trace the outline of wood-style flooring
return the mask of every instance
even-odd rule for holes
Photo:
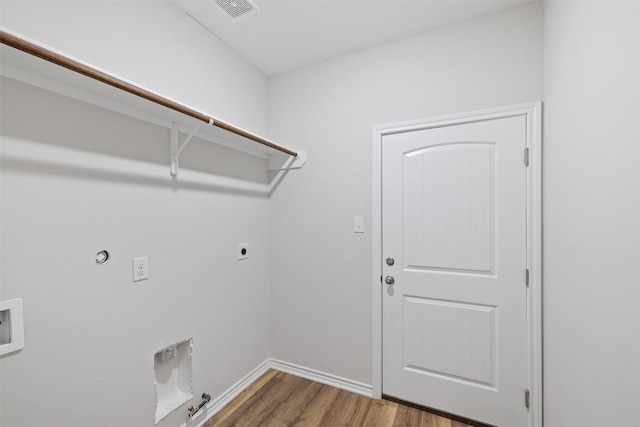
[[[229,404],[208,421],[203,427],[282,427],[287,426],[310,427],[321,426],[328,427],[351,426],[382,427],[470,427],[469,425],[387,400],[377,400],[277,371],[270,370],[261,377]]]

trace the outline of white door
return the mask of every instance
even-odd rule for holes
[[[526,143],[526,117],[516,116],[384,135],[382,141],[383,368],[382,389],[384,394],[482,422],[505,427],[525,426],[526,422],[525,392],[527,379],[526,240],[526,167],[523,160]]]

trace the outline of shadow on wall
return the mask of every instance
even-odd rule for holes
[[[263,195],[268,192],[269,177],[264,159],[195,138],[180,156],[181,177],[171,179],[169,173],[169,133],[167,129],[108,110],[3,77],[1,81],[2,90],[0,128],[2,136],[32,142],[46,147],[63,149],[73,154],[69,158],[84,156],[89,163],[81,164],[53,161],[51,157],[36,160],[16,157],[3,152],[2,168],[23,170],[32,173],[80,176],[84,178],[147,185],[164,186],[171,185],[175,190],[182,188],[204,191],[218,191],[251,195]],[[112,161],[130,162],[131,167],[116,172],[111,166]],[[135,165],[140,163],[154,168],[154,174],[140,173]]]

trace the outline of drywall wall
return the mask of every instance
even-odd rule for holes
[[[150,89],[158,93],[259,134],[265,134],[266,127],[267,78],[255,67],[189,16],[172,1],[117,1],[101,0],[83,1],[45,0],[23,1],[1,0],[0,5],[0,25]]]
[[[154,352],[178,341],[193,336],[193,405],[205,391],[215,398],[269,357],[268,177],[265,160],[195,139],[181,155],[179,178],[169,177],[169,136],[167,130],[8,79],[1,79],[0,178],[2,184],[0,222],[2,265],[0,299],[24,298],[26,346],[22,351],[0,358],[0,425],[14,427],[153,426],[155,413]],[[1,3],[4,26],[204,110],[261,133],[266,126],[266,78],[168,2],[85,2],[81,2]],[[149,280],[132,283],[132,257],[149,257]],[[171,427],[185,424],[187,404],[157,425]],[[249,242],[252,253],[247,261],[236,261],[236,243]],[[112,258],[104,265],[95,264],[96,252],[109,249]]]
[[[544,194],[544,381],[545,427],[582,426],[640,426],[638,414],[640,370],[640,192],[640,4],[636,1],[558,2],[549,0],[545,5],[545,33]]]
[[[371,236],[373,126],[461,112],[542,100],[542,8],[540,2],[526,5],[403,40],[272,77],[269,97],[270,133],[273,138],[297,141],[308,150],[310,161],[301,171],[287,176],[271,199],[272,319],[272,354],[276,358],[371,385],[372,288],[374,279],[371,274],[372,243]],[[353,224],[356,214],[366,217],[364,234],[353,234]]]

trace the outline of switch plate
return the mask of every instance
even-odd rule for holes
[[[355,216],[354,219],[354,232],[357,233],[364,233],[364,217],[362,216]]]
[[[148,257],[140,257],[138,258],[133,258],[133,282],[149,279],[148,262]]]
[[[24,347],[25,343],[24,336],[23,307],[22,298],[5,301],[0,301],[0,356],[20,350]]]
[[[248,243],[242,243],[237,245],[237,259],[240,260],[248,259]]]

